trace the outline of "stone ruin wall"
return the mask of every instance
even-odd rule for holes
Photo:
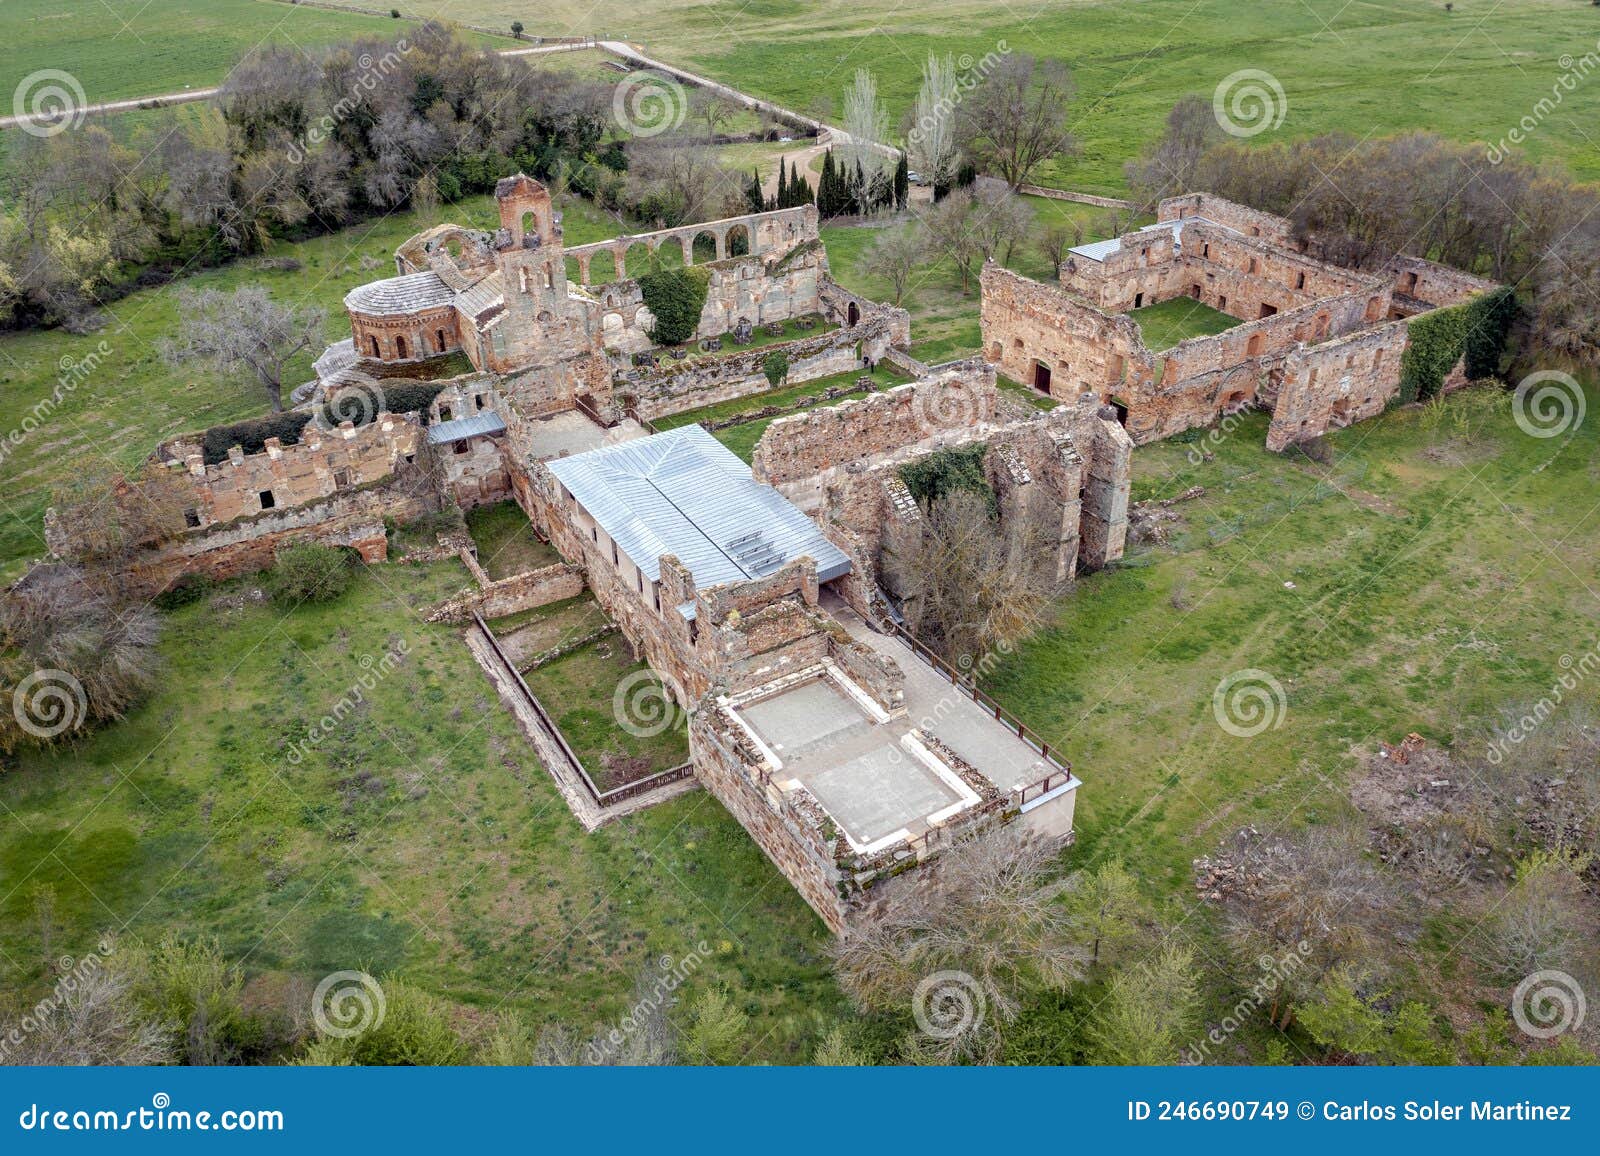
[[[913,446],[943,435],[993,423],[999,408],[993,370],[975,361],[960,364],[925,380],[772,421],[756,446],[752,460],[752,472],[757,481],[777,487],[795,500],[794,484],[816,479],[818,475],[876,455]]]
[[[765,375],[764,360],[774,349],[787,353],[790,367],[783,385],[794,385],[863,368],[860,348],[867,357],[879,358],[888,350],[891,339],[890,321],[884,318],[872,318],[852,329],[842,329],[697,361],[676,362],[663,357],[660,369],[621,369],[617,375],[615,393],[630,398],[641,417],[650,420],[768,391],[774,388]]]
[[[1399,393],[1399,367],[1409,339],[1405,321],[1387,321],[1382,325],[1290,352],[1272,372],[1277,395],[1265,447],[1275,452],[1335,429],[1379,415]],[[1446,384],[1447,389],[1464,383],[1464,372],[1459,365]]]
[[[1299,247],[1295,239],[1292,222],[1285,218],[1246,206],[1209,193],[1197,192],[1166,199],[1158,204],[1157,217],[1160,222],[1200,216],[1248,236],[1259,237],[1275,245],[1292,248]]]
[[[240,446],[231,447],[228,461],[209,465],[204,462],[200,435],[183,436],[161,445],[154,458],[166,468],[185,505],[199,515],[199,528],[251,517],[267,509],[287,509],[332,496],[340,490],[369,485],[392,476],[398,466],[417,453],[422,441],[422,423],[415,414],[397,415],[384,412],[359,428],[348,421],[333,430],[322,429],[315,418],[302,428],[299,443],[285,446],[276,438],[266,439],[264,450],[247,455]],[[263,506],[262,492],[272,493],[272,506]]]
[[[1420,258],[1402,254],[1391,260],[1389,269],[1393,272],[1395,293],[1424,302],[1436,308],[1458,304],[1476,294],[1497,288],[1496,283],[1448,266]]]
[[[1044,360],[1050,369],[1050,393],[1070,401],[1087,391],[1107,400],[1122,390],[1125,382],[1153,379],[1156,359],[1143,345],[1137,323],[1123,315],[1107,313],[1072,295],[1068,290],[1021,276],[993,263],[986,263],[980,276],[980,318],[985,358],[1011,380],[1032,386],[1035,381],[1035,361]]]

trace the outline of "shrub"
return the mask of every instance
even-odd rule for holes
[[[402,381],[377,386],[378,396],[374,397],[374,387],[364,384],[348,386],[335,392],[319,411],[320,420],[327,426],[336,426],[347,419],[357,426],[368,424],[383,410],[395,415],[427,411],[444,387],[442,383]]]
[[[275,566],[268,574],[266,585],[271,596],[280,603],[295,605],[305,602],[325,602],[335,600],[348,589],[353,577],[353,567],[349,551],[313,543],[305,543],[280,549],[275,556]]]
[[[915,499],[925,507],[930,507],[954,490],[969,490],[985,497],[993,508],[995,500],[983,468],[986,448],[982,443],[958,448],[941,450],[907,464],[900,469],[900,475]]]
[[[763,361],[763,371],[771,386],[775,388],[786,378],[789,367],[788,354],[782,350],[774,350],[766,355]]]
[[[697,329],[707,296],[710,272],[701,267],[692,267],[683,269],[657,270],[638,279],[645,304],[656,321],[650,337],[658,344],[679,344],[691,338]]]
[[[205,464],[214,465],[227,461],[229,448],[239,444],[247,454],[261,452],[267,439],[276,436],[285,446],[299,443],[302,430],[310,419],[310,415],[303,412],[284,412],[230,425],[210,428],[202,436],[202,451]]]
[[[198,573],[184,576],[154,598],[154,605],[161,610],[170,611],[195,603],[210,594],[214,587],[214,583],[210,576],[202,573]]]

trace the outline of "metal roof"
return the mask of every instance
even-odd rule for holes
[[[660,580],[659,557],[670,553],[689,569],[698,588],[761,577],[806,554],[816,561],[820,582],[848,574],[851,562],[808,517],[773,488],[756,482],[745,463],[697,424],[547,462],[548,468],[624,553],[650,580]]]
[[[1151,224],[1134,231],[1131,235],[1151,233],[1162,231],[1173,231],[1175,241],[1181,248],[1181,234],[1184,223],[1202,223],[1225,229],[1227,228],[1198,215]],[[1102,261],[1108,256],[1120,251],[1122,238],[1117,237],[1070,248],[1068,252],[1074,255],[1096,261]]]
[[[505,432],[507,427],[500,415],[491,410],[485,410],[471,416],[432,424],[427,428],[427,437],[430,444],[443,444],[460,441],[476,436]]]

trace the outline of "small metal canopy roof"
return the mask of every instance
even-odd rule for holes
[[[810,556],[817,564],[819,582],[849,574],[851,562],[806,515],[773,488],[756,482],[745,463],[697,424],[547,462],[547,467],[646,577],[660,580],[659,556],[672,554],[689,569],[698,588],[764,577],[800,556]]]
[[[432,424],[427,428],[427,439],[430,444],[444,444],[465,440],[474,436],[489,435],[504,432],[507,428],[502,418],[490,409],[470,416]]]

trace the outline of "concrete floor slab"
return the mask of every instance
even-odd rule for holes
[[[567,410],[547,418],[533,420],[528,423],[531,433],[530,444],[534,458],[541,461],[578,453],[647,436],[643,427],[631,419],[625,419],[615,427],[607,428],[597,424],[576,410]]]
[[[957,793],[885,734],[876,745],[843,763],[822,768],[803,776],[801,781],[856,844],[864,847],[958,801]]]
[[[870,724],[858,706],[828,680],[819,678],[779,695],[741,708],[741,713],[773,751],[786,764],[804,757],[818,746],[839,739],[843,732],[866,729]]]

